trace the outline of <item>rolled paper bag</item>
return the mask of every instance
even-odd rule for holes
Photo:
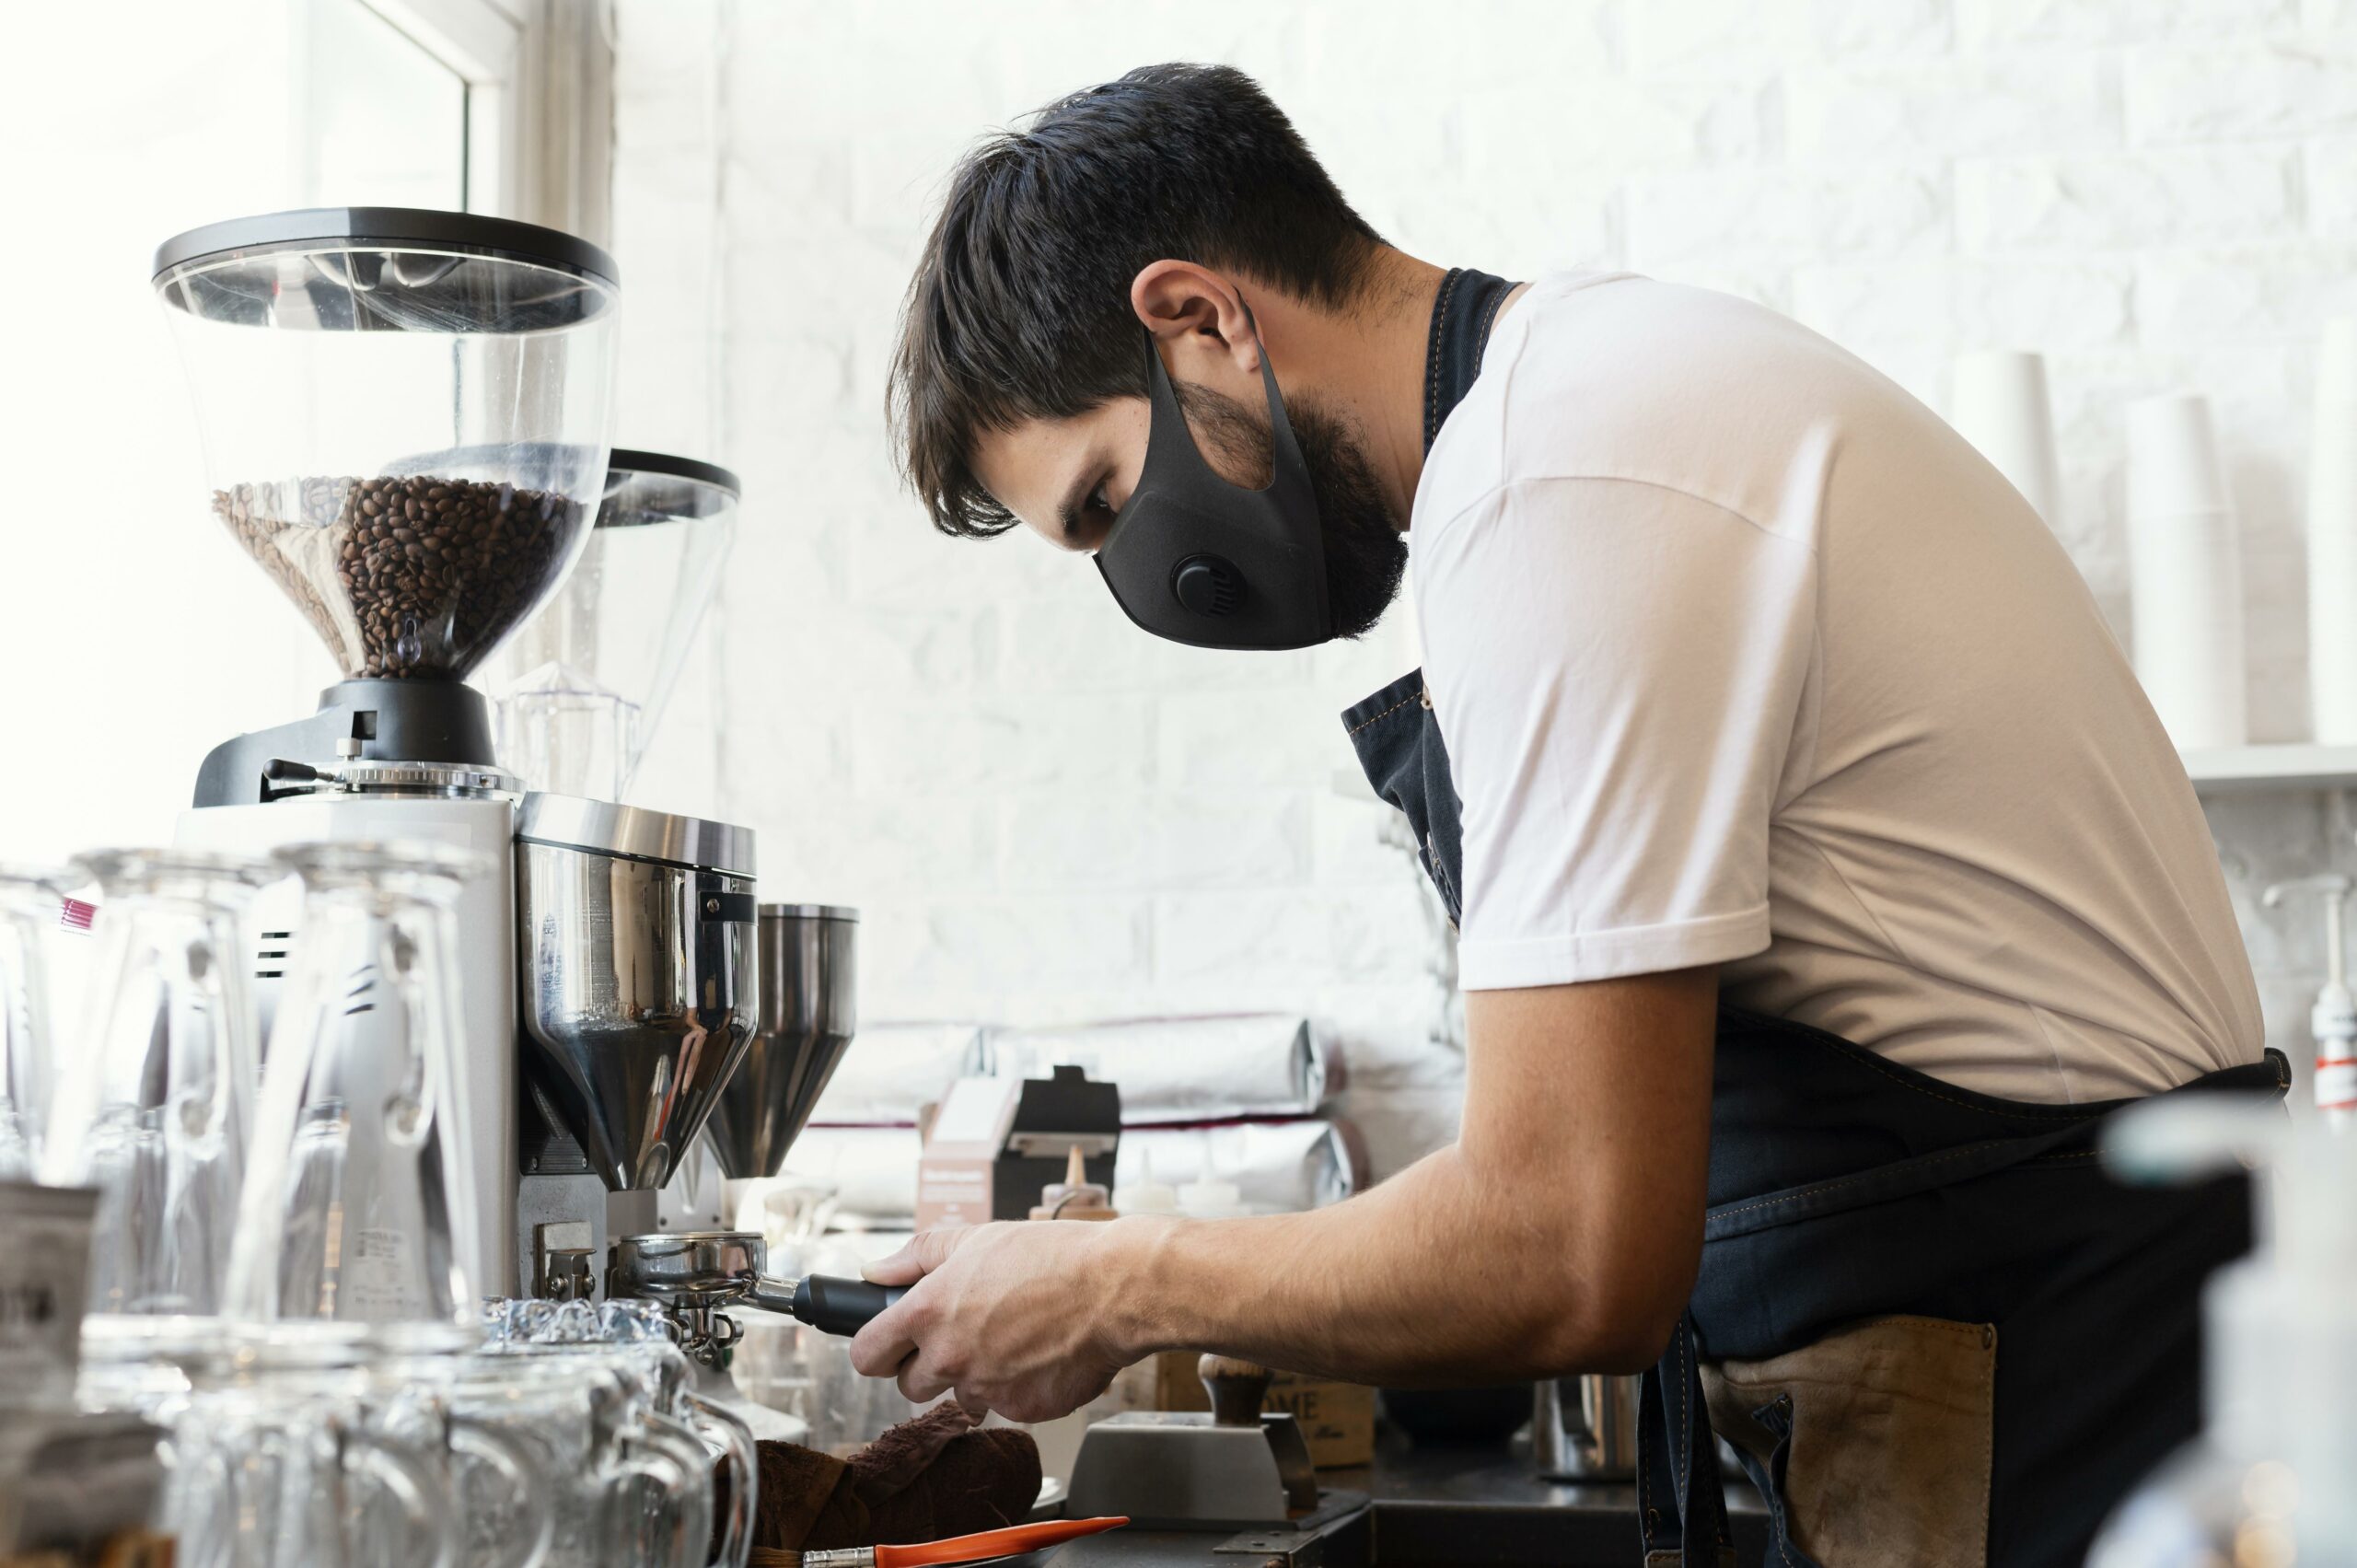
[[[2357,744],[2357,317],[2328,320],[2321,342],[2313,412],[2307,515],[2309,564],[2309,645],[2314,738],[2320,743]]]
[[[2052,528],[2058,520],[2061,490],[2049,398],[2042,355],[2018,350],[1983,350],[1957,355],[1953,367],[1953,425],[2003,474]]]
[[[2128,517],[2136,668],[2140,680],[2174,742],[2182,749],[2238,746],[2247,743],[2244,626],[2238,531],[2204,398],[2172,394],[2138,401],[2128,411]]]

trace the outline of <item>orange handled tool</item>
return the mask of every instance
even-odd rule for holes
[[[1055,1520],[995,1529],[919,1544],[877,1546],[801,1552],[799,1558],[800,1568],[934,1568],[937,1565],[958,1564],[1035,1551],[1128,1525],[1128,1516],[1104,1516],[1075,1520]]]

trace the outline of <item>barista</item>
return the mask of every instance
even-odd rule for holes
[[[1349,709],[1343,726],[1376,789],[1410,818],[1434,884],[1458,923],[1469,1049],[1459,1139],[1352,1202],[1306,1214],[933,1232],[870,1273],[915,1287],[855,1342],[861,1369],[1027,1420],[1074,1410],[1149,1351],[1187,1346],[1366,1383],[1463,1383],[1647,1368],[1645,1548],[1713,1564],[1726,1540],[1712,1427],[1732,1439],[1777,1507],[1782,1562],[2073,1563],[2113,1500],[2196,1425],[2197,1285],[2248,1243],[2241,1193],[2118,1189],[2089,1158],[2097,1125],[2119,1103],[2194,1085],[2282,1092],[2215,854],[2186,774],[2072,563],[2024,500],[1938,418],[1863,363],[1773,312],[1723,296],[1605,272],[1508,279],[1430,265],[1385,243],[1345,201],[1280,111],[1237,71],[1170,64],[1063,99],[960,164],[911,289],[893,379],[907,473],[943,531],[987,536],[1022,525],[1093,563],[1143,631],[1205,647],[1295,648],[1365,632],[1391,603],[1411,546],[1424,666]]]

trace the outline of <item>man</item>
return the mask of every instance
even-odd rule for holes
[[[1206,1223],[1155,1219],[934,1232],[870,1273],[915,1287],[854,1343],[860,1369],[1028,1420],[1070,1411],[1155,1349],[1197,1347],[1368,1383],[1462,1383],[1648,1368],[1646,1550],[1715,1563],[1724,1538],[1708,1414],[1779,1499],[1782,1562],[2074,1562],[2110,1503],[2196,1424],[2194,1293],[2206,1272],[2247,1245],[2240,1194],[2119,1189],[2088,1157],[2105,1108],[2195,1082],[2281,1094],[2220,869],[2188,779],[2078,575],[2032,509],[1936,416],[1837,347],[1761,308],[1618,273],[1571,273],[1522,284],[1432,266],[1386,245],[1349,206],[1275,106],[1235,70],[1169,64],[1073,96],[960,165],[911,289],[893,382],[908,476],[944,531],[985,536],[1022,524],[1095,563],[1144,630],[1206,645],[1289,647],[1364,632],[1394,596],[1411,547],[1426,667],[1345,715],[1372,781],[1415,825],[1436,888],[1459,920],[1469,1051],[1460,1139],[1355,1200],[1316,1213]]]

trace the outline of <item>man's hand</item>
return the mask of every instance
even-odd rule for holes
[[[877,1283],[915,1287],[858,1333],[851,1347],[853,1367],[867,1376],[894,1376],[906,1397],[921,1404],[953,1389],[961,1404],[1022,1422],[1044,1421],[1077,1409],[1104,1390],[1118,1371],[1150,1349],[1120,1342],[1138,1314],[1122,1297],[1132,1244],[1155,1221],[1002,1223],[924,1232],[900,1251],[868,1267],[865,1277]]]

